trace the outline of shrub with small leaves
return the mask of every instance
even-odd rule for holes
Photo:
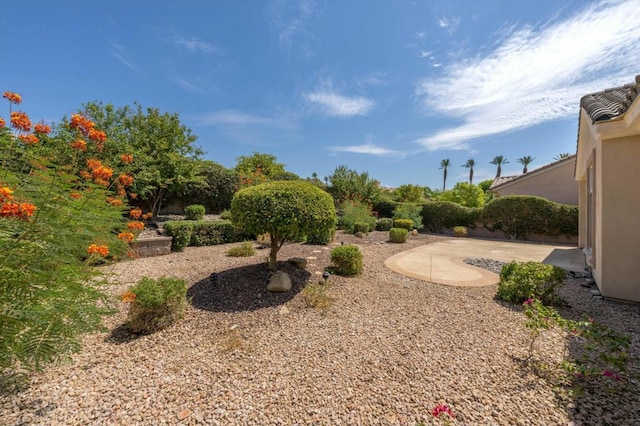
[[[370,206],[364,203],[356,201],[345,201],[340,206],[339,226],[349,233],[355,233],[354,227],[356,223],[367,223],[369,226],[369,230],[375,226],[376,218],[374,217]]]
[[[393,213],[393,220],[408,219],[412,221],[412,228],[419,229],[424,228],[422,220],[421,212],[424,205],[423,203],[410,203],[407,202],[403,203],[399,203]],[[393,226],[399,227],[403,227],[395,225]]]
[[[370,230],[369,224],[365,222],[358,222],[354,223],[353,228],[354,233],[356,233],[360,232],[364,234],[368,233]]]
[[[232,216],[230,210],[225,210],[220,213],[220,219],[225,220],[231,220],[232,218]]]
[[[201,220],[204,218],[206,211],[204,205],[195,204],[197,205],[190,205],[185,207],[184,211],[186,220]]]
[[[255,249],[252,242],[246,241],[239,245],[232,247],[227,250],[227,255],[233,257],[244,257],[253,256],[255,253]]]
[[[149,334],[167,327],[183,317],[187,303],[186,295],[187,289],[186,281],[177,278],[163,277],[156,280],[144,277],[124,295],[122,299],[131,303],[127,318],[127,325],[132,332],[139,334]]]
[[[463,226],[455,226],[453,229],[453,235],[456,237],[465,237],[469,234],[468,233],[467,227]]]
[[[306,238],[306,242],[310,244],[318,244],[325,245],[330,243],[334,240],[335,234],[335,228],[331,228],[329,229],[319,229],[313,230],[307,233]]]
[[[404,228],[391,228],[389,231],[389,237],[392,243],[403,243],[407,241],[408,235],[408,230]]]
[[[512,303],[521,303],[531,298],[537,299],[546,304],[550,305],[559,302],[559,297],[556,293],[557,286],[563,283],[566,275],[565,271],[558,267],[537,262],[514,262],[506,263],[502,268],[496,296],[497,299]]]
[[[189,221],[170,221],[165,223],[164,228],[167,231],[168,235],[173,237],[172,244],[172,250],[177,251],[181,251],[190,244],[192,234],[193,230],[193,222]]]
[[[363,270],[363,256],[357,245],[344,245],[333,248],[330,257],[334,272],[339,275],[348,276],[359,275]]]
[[[403,228],[407,230],[412,230],[414,225],[414,221],[410,219],[395,219],[393,223],[394,227],[397,228]]]
[[[376,221],[375,228],[378,231],[389,231],[393,226],[393,219],[389,218],[381,218]]]

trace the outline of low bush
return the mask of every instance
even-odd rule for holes
[[[231,248],[227,250],[227,255],[233,257],[244,257],[253,256],[255,253],[255,249],[252,242],[246,241],[238,245]]]
[[[556,293],[556,288],[563,283],[566,275],[564,270],[558,267],[537,262],[514,262],[506,263],[502,268],[496,296],[497,299],[512,303],[521,303],[529,299],[538,299],[543,303],[549,305],[559,302],[559,297]]]
[[[468,231],[466,227],[464,226],[456,226],[454,227],[453,228],[453,235],[456,237],[465,237],[468,235]]]
[[[408,230],[408,231],[413,229],[414,225],[414,224],[413,220],[409,219],[394,219],[393,224],[395,228],[402,228]]]
[[[403,243],[407,241],[409,231],[405,228],[391,228],[389,232],[389,235],[391,242],[398,243]]]
[[[373,229],[375,226],[376,218],[373,216],[371,208],[366,204],[356,201],[345,201],[340,205],[338,223],[341,228],[342,229],[349,233],[355,233],[354,227],[356,223],[366,223],[369,225],[369,229]]]
[[[389,218],[382,218],[377,220],[375,225],[375,229],[379,231],[389,231],[393,226],[393,219]]]
[[[205,215],[206,211],[205,207],[202,205],[197,204],[191,205],[185,207],[184,211],[186,220],[191,220],[198,221],[203,219]]]
[[[441,232],[445,229],[450,229],[456,226],[461,226],[474,227],[481,213],[481,209],[466,207],[452,202],[444,201],[428,202],[423,206],[421,213],[423,225],[431,232]]]
[[[357,245],[344,245],[333,248],[330,256],[333,267],[333,271],[338,275],[351,276],[360,274],[363,270],[363,256]]]
[[[364,234],[366,234],[370,231],[370,227],[369,223],[363,222],[355,222],[353,228],[354,233],[356,233],[360,232]]]
[[[232,218],[231,212],[229,210],[225,210],[220,213],[220,219],[223,220],[231,220]]]
[[[243,241],[247,236],[234,227],[231,222],[222,220],[216,221],[184,221],[169,221],[165,223],[164,227],[167,231],[168,235],[173,237],[172,246],[172,250],[177,251],[181,251],[187,246],[207,246]]]
[[[331,286],[331,282],[324,283],[320,282],[318,283],[308,284],[302,291],[307,306],[315,308],[321,311],[326,311],[331,307],[334,301],[332,297],[327,294]]]
[[[396,208],[393,214],[393,220],[403,219],[407,219],[412,221],[412,228],[419,229],[423,229],[423,223],[421,213],[424,203],[399,203]],[[397,225],[393,225],[397,227]]]
[[[127,326],[133,332],[139,334],[149,334],[167,327],[183,317],[187,303],[186,295],[187,289],[186,281],[177,278],[163,277],[156,280],[144,276],[138,283],[122,296],[123,300],[130,303],[127,319]]]

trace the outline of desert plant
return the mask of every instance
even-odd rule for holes
[[[232,247],[227,250],[227,255],[233,257],[244,257],[253,256],[255,253],[255,249],[252,242],[246,241],[239,245]]]
[[[354,229],[355,223],[367,223],[369,226],[369,230],[374,228],[376,219],[373,215],[370,206],[367,204],[357,201],[348,200],[342,203],[339,210],[340,214],[340,224],[342,229],[349,233],[353,233],[358,232]]]
[[[245,188],[237,192],[233,199],[231,211],[234,224],[245,232],[256,234],[270,233],[271,243],[269,261],[269,267],[274,268],[276,264],[278,251],[286,241],[294,241],[310,233],[322,230],[326,231],[335,229],[336,215],[333,200],[329,194],[315,186],[305,181],[274,181]]]
[[[391,241],[395,243],[403,243],[407,241],[408,235],[408,230],[405,228],[391,228],[389,231],[390,242]]]
[[[303,288],[302,292],[306,302],[307,306],[315,308],[321,311],[326,311],[333,305],[334,300],[328,293],[332,285],[331,282],[319,282],[317,283],[309,284]]]
[[[393,219],[389,218],[381,218],[376,221],[375,228],[378,231],[386,231],[390,230],[393,226]]]
[[[407,230],[411,230],[414,228],[414,224],[413,220],[409,219],[394,219],[394,220],[393,224],[395,228],[403,228]]]
[[[370,224],[365,222],[358,222],[354,223],[353,228],[354,233],[358,233],[359,232],[365,234],[367,234],[370,230]]]
[[[465,237],[469,234],[468,233],[467,227],[463,226],[456,226],[454,227],[453,228],[453,235],[456,237]]]
[[[206,211],[203,205],[196,204],[194,205],[190,205],[185,207],[184,211],[186,220],[193,220],[198,221],[203,219],[205,215]]]
[[[557,286],[563,283],[566,275],[564,270],[556,266],[543,264],[538,262],[514,262],[506,263],[502,268],[496,296],[497,299],[512,303],[521,303],[529,299],[537,299],[546,304],[553,304],[558,302],[559,298],[556,292]]]
[[[422,220],[421,211],[423,207],[423,203],[399,203],[394,211],[392,216],[394,220],[401,219],[408,219],[412,221],[412,228],[419,229],[424,228]]]
[[[343,245],[334,248],[331,252],[330,256],[333,267],[333,271],[338,275],[351,276],[360,274],[363,270],[363,256],[357,245]]]
[[[133,332],[139,334],[149,334],[167,327],[183,317],[187,303],[186,295],[187,289],[186,281],[177,278],[163,277],[156,280],[144,276],[138,283],[122,296],[123,300],[130,303],[127,319],[127,326]]]

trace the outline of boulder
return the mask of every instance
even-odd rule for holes
[[[366,235],[362,232],[359,231],[355,233],[354,236],[358,238],[364,238],[365,236]]]
[[[296,266],[301,269],[305,269],[307,265],[307,259],[296,257],[286,260],[288,262]]]
[[[292,287],[291,279],[290,279],[289,275],[284,272],[280,271],[276,271],[271,277],[267,289],[268,291],[277,292],[283,292],[290,291]]]

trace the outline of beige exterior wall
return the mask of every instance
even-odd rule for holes
[[[575,161],[564,161],[555,166],[551,166],[547,169],[542,170],[525,175],[512,182],[508,182],[493,190],[495,194],[499,196],[512,195],[530,195],[543,197],[555,202],[572,205],[579,205],[579,183],[574,179]]]
[[[602,296],[640,302],[640,189],[637,185],[640,181],[640,134],[632,136],[602,141],[601,155],[599,159],[598,186],[599,210],[601,214],[597,215],[596,242],[596,262],[598,273],[596,277]]]

